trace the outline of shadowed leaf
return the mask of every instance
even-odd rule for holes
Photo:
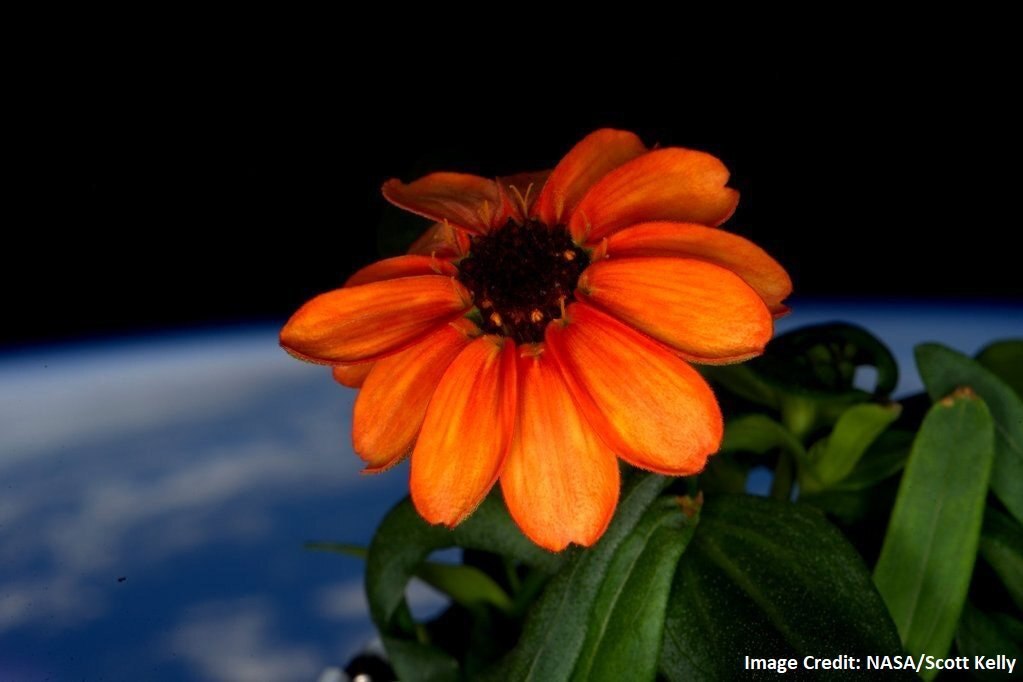
[[[670,596],[663,649],[659,669],[668,680],[746,679],[745,658],[790,657],[901,654],[901,647],[895,628],[859,556],[839,532],[814,509],[798,504],[748,496],[725,496],[708,499],[692,543],[680,562]],[[856,677],[857,671],[820,671],[821,678]]]
[[[1007,385],[1013,389],[1019,397],[1023,400],[1023,340],[1006,340],[990,344],[977,354],[976,361],[997,376]]]
[[[1023,526],[1010,517],[989,506],[985,513],[980,543],[980,554],[1000,578],[1017,607],[1023,612]]]

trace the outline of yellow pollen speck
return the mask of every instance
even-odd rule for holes
[[[484,299],[480,304],[481,307],[485,309],[489,309],[493,307],[493,302],[488,299]]]
[[[530,320],[534,323],[539,323],[543,320],[544,316],[542,312],[538,309],[532,309],[530,316]]]
[[[574,250],[569,249],[563,252],[563,257],[568,261],[573,261],[576,259],[577,255]]]
[[[501,326],[502,322],[502,319],[499,313],[495,311],[490,314],[489,318],[490,322],[497,326]]]

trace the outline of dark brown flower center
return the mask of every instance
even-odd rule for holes
[[[578,278],[590,262],[587,252],[575,244],[565,226],[549,227],[535,220],[528,220],[523,225],[510,220],[505,226],[488,235],[472,238],[469,255],[459,263],[458,279],[472,292],[475,304],[482,315],[484,331],[512,337],[519,343],[541,342],[547,323],[561,316],[562,306],[571,302]]]

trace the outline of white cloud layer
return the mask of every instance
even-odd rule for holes
[[[45,628],[48,632],[87,624],[108,612],[112,585],[119,574],[164,566],[216,544],[266,541],[280,521],[272,513],[274,503],[339,494],[358,479],[359,463],[346,444],[353,392],[335,385],[324,368],[296,362],[278,349],[272,331],[257,333],[217,334],[91,350],[46,349],[0,359],[0,479],[5,483],[0,500],[0,633],[19,628]],[[250,644],[256,632],[250,619],[248,637],[236,641]]]
[[[319,654],[314,648],[295,643],[285,642],[277,631],[272,607],[257,598],[238,601],[209,603],[190,609],[184,619],[168,637],[166,643],[166,652],[187,662],[198,678],[219,682],[287,682],[316,679],[323,667]]]

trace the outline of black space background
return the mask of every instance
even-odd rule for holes
[[[3,345],[201,325],[283,319],[308,296],[338,286],[352,270],[379,256],[379,228],[399,218],[379,195],[380,183],[391,176],[409,180],[431,170],[456,170],[491,175],[549,167],[585,133],[602,125],[636,130],[648,144],[688,146],[712,152],[726,162],[743,200],[728,227],[753,237],[791,270],[798,296],[819,296],[990,300],[1023,298],[1019,248],[1010,243],[1020,229],[1018,111],[1006,87],[1007,67],[926,57],[855,66],[821,63],[810,54],[789,59],[753,58],[734,66],[697,64],[681,50],[634,66],[608,57],[546,70],[535,65],[402,55],[400,69],[372,54],[332,59],[270,49],[188,58],[122,54],[59,61],[42,86],[37,79],[24,128],[14,131],[29,153],[17,164],[6,228]]]

